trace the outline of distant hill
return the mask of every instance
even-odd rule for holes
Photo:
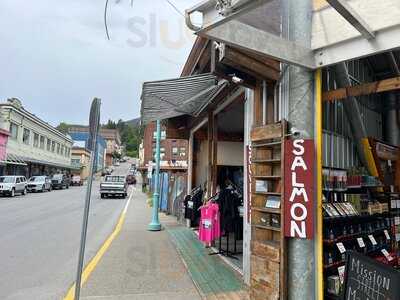
[[[140,118],[137,118],[133,119],[125,121],[123,122],[126,123],[128,125],[134,126],[135,127],[140,125]]]

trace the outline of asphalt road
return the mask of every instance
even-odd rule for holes
[[[81,187],[71,187],[67,190],[59,190],[43,193],[35,193],[13,198],[0,197],[0,299],[12,300],[29,299],[47,300],[62,299],[65,294],[75,280],[86,186]],[[93,186],[88,232],[88,238],[86,250],[86,261],[93,257],[104,241],[112,231],[127,200],[118,198],[114,199],[100,199],[99,190],[99,181],[96,181]],[[127,174],[128,164],[123,164],[115,170],[115,174]]]

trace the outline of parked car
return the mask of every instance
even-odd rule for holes
[[[42,192],[47,191],[51,191],[52,189],[52,185],[51,178],[46,176],[32,176],[28,181],[27,186],[27,190],[30,192],[38,192],[38,191]]]
[[[0,191],[1,195],[8,195],[12,197],[14,197],[16,193],[19,193],[23,195],[26,195],[27,191],[27,185],[26,178],[23,176],[0,176]]]
[[[101,198],[104,198],[108,196],[120,196],[126,198],[127,196],[127,190],[128,188],[125,176],[109,175],[105,177],[103,181],[100,185],[100,190]]]
[[[72,177],[71,184],[73,186],[81,186],[83,185],[83,181],[79,175],[76,175]]]
[[[128,174],[126,178],[126,180],[129,185],[133,184],[134,186],[136,183],[136,177],[132,174]]]
[[[56,174],[52,176],[52,181],[51,179],[53,189],[64,189],[64,188],[68,189],[70,185],[70,177],[64,174]]]

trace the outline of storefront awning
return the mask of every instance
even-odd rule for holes
[[[27,157],[19,157],[22,159],[26,162],[33,163],[31,164],[46,165],[52,167],[67,169],[81,169],[76,167],[71,164],[54,163],[54,162],[47,161],[35,159]]]
[[[226,1],[204,0],[186,11],[186,24],[199,35],[254,54],[268,56],[282,62],[301,66],[311,69],[332,65],[342,62],[400,48],[400,8],[398,0],[325,0],[308,1],[313,3],[312,16],[305,16],[297,14],[297,19],[305,21],[301,32],[304,36],[311,35],[311,44],[293,41],[292,34],[288,34],[288,27],[291,21],[290,13],[294,12],[297,6],[304,7],[309,2],[297,1],[261,0],[236,0]],[[196,19],[196,23],[192,23],[190,16],[195,13],[202,16],[202,26],[198,26],[200,20]]]
[[[19,165],[26,166],[27,164],[22,158],[16,155],[9,153],[8,153],[5,160],[0,161],[0,164],[6,164]]]
[[[190,115],[197,116],[202,110],[228,83],[226,80],[217,80],[216,76],[209,74],[202,74],[161,81],[145,82],[143,85],[141,100],[141,119],[144,124],[157,120],[161,120],[175,117],[183,115]]]

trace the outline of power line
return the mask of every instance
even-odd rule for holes
[[[175,11],[183,17],[185,18],[185,16],[176,6],[176,5],[169,0],[165,0]]]
[[[104,22],[106,33],[108,40],[110,40],[109,32],[108,31],[107,20],[107,16],[108,4],[109,0],[106,0],[105,4],[104,15]]]

